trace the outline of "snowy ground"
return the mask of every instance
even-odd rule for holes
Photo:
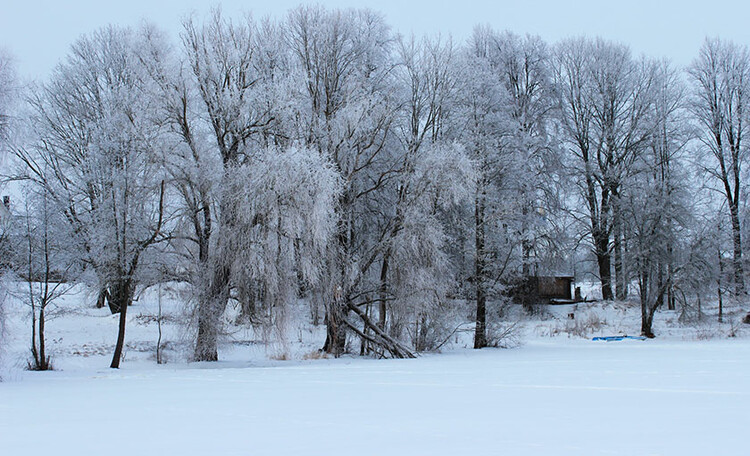
[[[132,308],[129,336],[130,349],[121,370],[107,370],[117,320],[105,311],[80,307],[81,295],[70,297],[66,311],[48,324],[56,371],[43,373],[22,371],[25,338],[22,308],[11,311],[10,334],[12,340],[4,359],[13,367],[0,385],[0,455],[248,455],[453,455],[476,454],[549,455],[748,455],[747,430],[750,426],[750,338],[733,324],[684,327],[676,323],[676,314],[659,313],[657,329],[664,337],[648,341],[592,342],[589,336],[616,333],[636,333],[633,306],[592,304],[554,308],[539,319],[525,321],[521,346],[511,350],[493,349],[478,351],[462,348],[460,338],[445,353],[426,355],[414,360],[302,359],[318,342],[319,334],[299,332],[285,345],[267,346],[238,330],[222,348],[222,363],[189,364],[179,360],[180,349],[171,350],[172,362],[159,366],[152,360],[156,325],[147,322],[154,304],[142,300]],[[179,347],[180,332],[175,325],[166,327],[167,340]],[[726,332],[738,332],[738,337],[726,338]],[[290,361],[273,360],[285,355]],[[173,309],[168,298],[164,308]]]

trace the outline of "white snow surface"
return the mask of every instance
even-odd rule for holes
[[[348,356],[337,359],[301,359],[321,342],[316,332],[294,334],[295,343],[269,348],[239,332],[228,337],[234,342],[223,345],[219,363],[188,363],[174,359],[160,366],[151,359],[156,325],[137,323],[154,307],[143,299],[132,308],[128,340],[131,347],[120,370],[108,369],[111,344],[116,336],[116,319],[105,310],[75,307],[79,311],[63,313],[48,323],[55,372],[30,372],[19,369],[27,341],[20,309],[12,312],[6,362],[15,365],[0,384],[0,455],[289,455],[750,455],[747,430],[750,426],[750,342],[746,336],[705,340],[700,331],[689,337],[676,326],[669,332],[669,314],[659,314],[657,329],[666,336],[649,341],[594,342],[587,336],[567,337],[558,331],[566,325],[565,317],[527,322],[523,343],[518,348],[471,350],[457,342],[443,353],[423,355],[414,360],[377,360]],[[598,309],[608,321],[595,335],[633,330],[633,316],[621,306]],[[179,340],[179,330],[167,325],[167,340]],[[273,360],[281,352],[291,351],[288,361]],[[577,312],[594,312],[593,305]],[[69,304],[84,299],[73,295]]]

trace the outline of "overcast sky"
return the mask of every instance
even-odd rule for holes
[[[393,28],[404,33],[452,35],[457,42],[467,38],[476,24],[488,24],[499,30],[508,29],[516,32],[538,34],[548,41],[553,42],[565,37],[578,35],[599,36],[629,44],[636,54],[644,53],[656,57],[669,57],[678,65],[688,65],[706,36],[718,36],[750,45],[750,8],[739,1],[713,0],[699,2],[689,1],[629,0],[612,3],[601,0],[556,1],[552,0],[517,1],[365,0],[327,0],[316,2],[333,7],[368,7],[383,13]],[[220,3],[226,13],[233,15],[248,11],[257,16],[283,16],[287,10],[301,3],[297,0],[225,0],[220,2],[189,0],[77,0],[62,1],[8,0],[0,9],[0,46],[8,49],[16,58],[20,74],[29,78],[44,78],[67,51],[70,45],[77,37],[107,24],[136,25],[145,18],[171,33],[175,38],[179,35],[181,19],[192,13],[204,16],[214,4]]]

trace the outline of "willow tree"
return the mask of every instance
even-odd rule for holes
[[[375,266],[385,247],[381,241],[389,230],[379,213],[383,205],[384,191],[401,173],[401,162],[391,146],[395,139],[391,133],[396,111],[392,73],[391,53],[393,38],[382,16],[367,10],[330,10],[316,6],[298,8],[291,11],[284,26],[285,39],[293,55],[300,89],[295,126],[296,139],[332,163],[343,184],[336,208],[337,234],[328,251],[327,277],[316,293],[325,303],[327,335],[323,350],[337,356],[346,350],[347,332],[352,331],[398,357],[413,356],[410,350],[391,337],[363,309],[368,302],[374,302],[379,283],[374,278]],[[354,313],[362,324],[357,324],[348,317]]]

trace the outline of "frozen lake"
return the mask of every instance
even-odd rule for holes
[[[207,455],[339,455],[454,455],[477,454],[538,455],[732,455],[749,454],[747,433],[750,423],[750,340],[597,342],[559,339],[552,341],[535,341],[515,350],[464,350],[412,360],[381,360],[351,359],[277,362],[262,366],[231,363],[156,366],[147,362],[126,364],[122,370],[89,370],[18,374],[0,385],[0,438],[3,455]]]

